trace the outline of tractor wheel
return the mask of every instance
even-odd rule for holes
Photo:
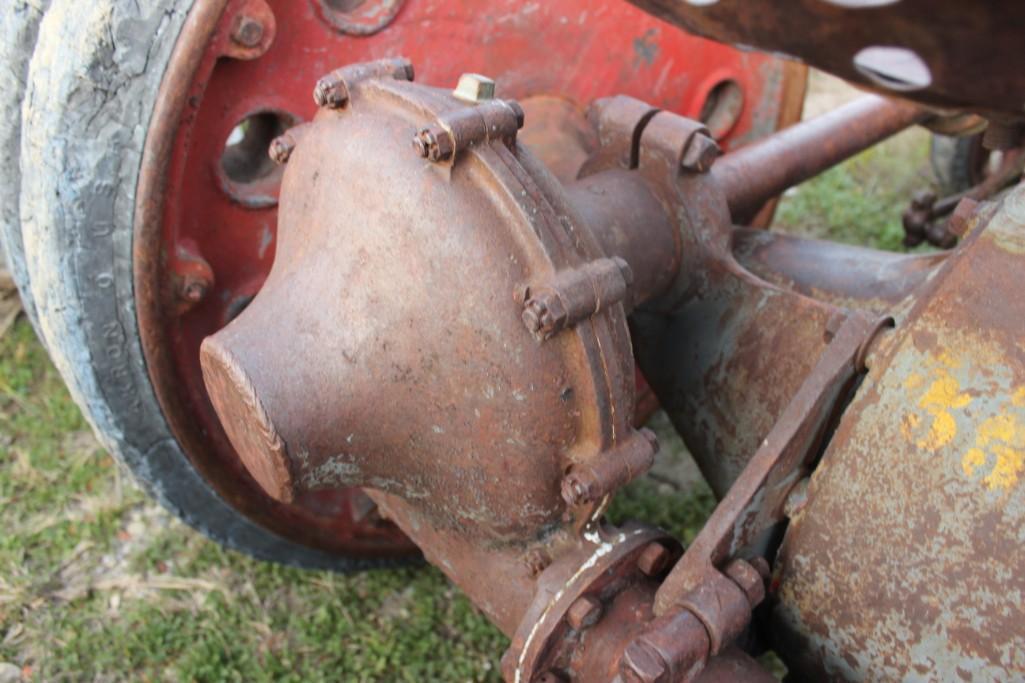
[[[519,98],[528,112],[527,143],[569,175],[588,150],[581,111],[594,98],[626,93],[692,117],[705,115],[726,148],[755,139],[799,119],[805,72],[768,56],[742,53],[690,37],[618,1],[551,0],[527,11],[518,1],[461,2],[298,0],[54,0],[15,0],[0,11],[0,76],[4,94],[0,139],[7,163],[0,166],[0,225],[13,272],[37,330],[75,398],[104,444],[165,507],[215,540],[260,558],[309,567],[357,570],[418,559],[417,548],[386,520],[359,489],[309,494],[287,504],[274,501],[253,481],[232,449],[206,396],[199,364],[198,345],[239,313],[258,291],[274,258],[279,169],[266,157],[269,140],[315,113],[311,92],[317,78],[340,65],[391,55],[409,56],[429,83],[453,83],[464,70],[495,76],[503,97]],[[586,5],[587,23],[559,21],[559,17],[580,15]],[[498,14],[516,20],[492,22]]]

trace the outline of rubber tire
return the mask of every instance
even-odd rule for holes
[[[0,245],[6,257],[7,264],[18,287],[25,313],[38,334],[38,320],[28,278],[19,226],[21,107],[29,61],[35,46],[39,23],[51,0],[11,0],[12,6],[0,12],[0,94],[0,148],[3,161],[0,165]]]
[[[19,285],[33,304],[40,334],[73,396],[105,447],[130,469],[144,488],[170,511],[215,541],[258,558],[296,566],[351,571],[398,564],[403,560],[345,557],[299,545],[262,528],[232,509],[198,474],[174,438],[158,404],[147,373],[138,333],[132,282],[132,246],[135,193],[146,132],[161,80],[192,0],[52,0],[39,25],[35,48],[28,66],[21,114],[19,222],[6,222],[7,243]],[[0,10],[5,28],[17,15],[16,7]],[[24,48],[32,31],[25,28]]]

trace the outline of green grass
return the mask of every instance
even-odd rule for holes
[[[896,251],[902,250],[901,242],[903,235],[901,216],[915,191],[931,187],[934,182],[928,159],[928,132],[913,128],[788,192],[779,206],[773,227],[796,234]]]
[[[499,680],[498,660],[508,643],[436,569],[416,568],[347,576],[297,570],[261,563],[216,546],[154,507],[99,447],[27,323],[22,320],[0,341],[0,492],[4,529],[0,536],[0,660],[20,668],[26,681],[117,680],[148,681],[446,681]],[[900,214],[912,192],[929,183],[925,133],[910,132],[819,177],[783,199],[776,225],[791,232],[889,248],[900,247]],[[633,483],[618,497],[610,514],[615,519],[639,518],[657,524],[690,542],[714,504],[706,485],[684,476],[676,486],[650,478]],[[656,425],[666,445],[660,458],[694,469],[664,419]]]
[[[22,319],[0,342],[0,493],[6,530],[0,537],[0,661],[16,664],[28,679],[44,681],[112,680],[279,681],[457,681],[499,680],[499,658],[509,643],[435,568],[415,568],[373,572],[352,576],[298,570],[262,563],[221,548],[189,529],[150,503],[99,447],[27,323]],[[702,484],[682,494],[663,484],[644,479],[630,486],[615,503],[614,519],[644,518],[690,540],[710,510],[712,496]]]

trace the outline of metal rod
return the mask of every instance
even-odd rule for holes
[[[916,105],[872,95],[867,95],[823,115],[787,128],[760,141],[728,154],[714,164],[712,174],[726,196],[735,223],[743,223],[751,219],[766,201],[791,187],[815,176],[846,159],[926,118],[928,113]]]

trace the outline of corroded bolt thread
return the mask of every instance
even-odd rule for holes
[[[347,103],[349,96],[344,82],[337,76],[332,73],[318,80],[313,91],[313,98],[318,107],[336,109],[343,107]]]
[[[670,551],[663,545],[656,541],[650,543],[642,552],[638,557],[637,562],[638,569],[647,576],[654,577],[662,574],[668,566],[671,556]]]
[[[259,46],[264,36],[264,27],[262,22],[253,17],[245,15],[240,15],[236,20],[231,35],[232,40],[243,47],[250,48],[254,48]]]
[[[442,129],[430,128],[419,132],[413,139],[413,145],[419,156],[433,162],[443,161],[451,158],[454,150],[454,145],[450,134]]]
[[[292,135],[285,133],[271,141],[268,151],[269,157],[278,165],[287,163],[296,146],[296,141]]]
[[[603,608],[601,603],[598,599],[591,596],[584,595],[576,599],[570,606],[566,614],[566,619],[571,628],[577,631],[581,631],[594,625],[600,618],[602,614]]]
[[[579,474],[575,473],[569,473],[563,480],[561,486],[561,494],[565,502],[570,506],[575,506],[584,504],[590,502],[595,498],[587,483],[582,480]]]
[[[684,152],[681,164],[684,170],[702,173],[707,173],[720,153],[720,148],[714,140],[702,133],[695,133],[690,139]]]
[[[538,339],[547,339],[562,328],[567,318],[567,314],[562,306],[558,305],[556,298],[544,295],[526,301],[521,317],[527,330]]]
[[[724,573],[743,591],[750,605],[754,607],[761,603],[765,597],[765,585],[763,577],[757,569],[745,560],[739,558],[730,562],[725,569]]]
[[[533,578],[541,574],[551,563],[551,557],[545,550],[538,548],[534,548],[526,553],[523,558],[524,565],[530,577]]]

